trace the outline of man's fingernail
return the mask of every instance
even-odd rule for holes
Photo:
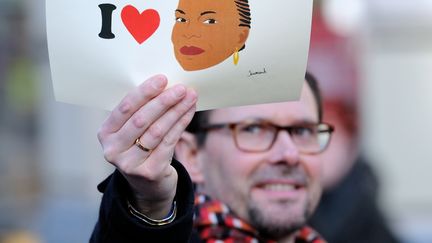
[[[165,83],[166,83],[166,79],[162,76],[159,76],[157,77],[156,77],[154,81],[153,80],[152,84],[155,89],[162,89],[160,88],[164,87]]]
[[[188,103],[192,103],[196,101],[197,99],[197,94],[193,89],[189,89],[190,94],[189,96]]]

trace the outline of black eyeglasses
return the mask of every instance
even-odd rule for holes
[[[279,131],[284,130],[288,132],[291,138],[301,153],[312,154],[316,154],[325,150],[330,141],[331,135],[334,130],[333,126],[325,123],[313,124],[302,124],[290,126],[279,126],[267,121],[243,121],[245,122],[234,123],[212,124],[197,129],[201,132],[225,128],[229,128],[233,135],[235,143],[238,149],[247,152],[263,152],[269,150],[273,145],[276,140]]]

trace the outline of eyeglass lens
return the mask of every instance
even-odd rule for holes
[[[300,151],[307,153],[316,153],[322,151],[328,143],[331,131],[329,130],[329,126],[325,124],[313,125],[301,125],[284,128],[275,126],[270,124],[251,123],[249,124],[238,124],[234,129],[234,134],[237,146],[242,150],[249,151],[264,151],[270,149],[276,139],[279,130],[287,130],[290,134],[291,138]]]

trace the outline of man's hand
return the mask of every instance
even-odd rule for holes
[[[133,193],[131,203],[144,214],[155,219],[160,219],[167,215],[170,210],[175,195],[178,175],[174,168],[170,165],[176,144],[182,133],[193,117],[196,107],[197,95],[192,89],[188,89],[182,85],[177,85],[165,90],[167,83],[166,76],[158,75],[149,79],[126,95],[119,105],[115,108],[101,127],[98,133],[98,138],[103,148],[105,159],[116,167],[125,177],[129,183]],[[145,150],[134,144],[138,138]]]

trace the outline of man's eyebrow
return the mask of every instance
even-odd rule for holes
[[[216,12],[214,11],[204,11],[206,12],[202,12],[200,15],[202,16],[208,14],[213,14],[211,13],[216,14]]]
[[[184,11],[180,9],[176,9],[175,12],[178,12],[182,14],[186,14],[185,13]]]
[[[314,121],[314,119],[303,119],[298,121],[297,121],[292,124],[295,125],[312,125],[320,123],[320,121]]]

